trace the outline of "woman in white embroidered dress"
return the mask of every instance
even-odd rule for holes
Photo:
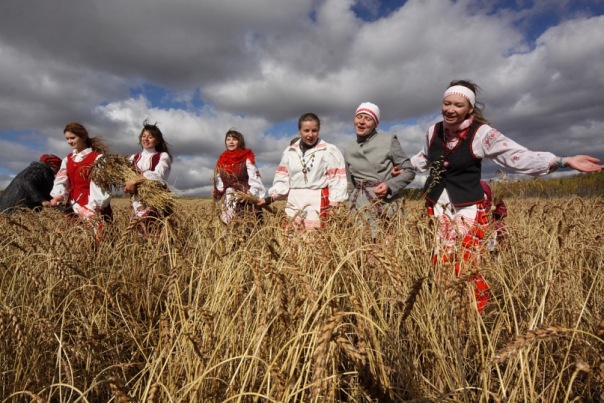
[[[318,116],[313,113],[305,113],[299,119],[298,126],[300,138],[284,150],[281,161],[276,171],[273,184],[269,192],[269,196],[261,201],[259,205],[269,204],[274,200],[287,198],[287,204],[285,210],[288,217],[292,218],[299,229],[320,227],[329,207],[334,207],[347,200],[347,184],[345,162],[342,154],[336,146],[319,139],[320,123]]]
[[[129,159],[140,176],[125,182],[124,187],[125,192],[132,195],[131,202],[134,218],[141,219],[147,217],[153,217],[164,216],[171,212],[159,212],[154,209],[141,203],[136,196],[138,191],[138,187],[144,182],[149,180],[159,182],[163,187],[168,188],[167,182],[171,169],[172,157],[169,149],[169,145],[165,140],[163,134],[156,124],[151,124],[145,121],[142,129],[139,135],[139,143],[142,147],[142,151],[129,157]]]
[[[71,153],[62,160],[60,168],[55,177],[51,195],[50,205],[54,207],[64,204],[66,212],[72,212],[86,220],[95,220],[102,217],[106,220],[111,219],[110,195],[102,190],[89,178],[88,173],[93,163],[106,151],[106,147],[99,137],[90,137],[87,130],[81,123],[72,122],[67,124],[63,131],[66,141],[72,149]]]
[[[438,220],[437,236],[433,259],[435,263],[440,261],[453,262],[456,274],[461,275],[465,267],[478,266],[486,221],[484,193],[480,184],[481,170],[481,160],[487,158],[502,166],[519,173],[537,176],[549,174],[559,168],[568,167],[583,172],[594,172],[604,168],[595,157],[584,155],[559,157],[551,153],[531,151],[511,140],[489,125],[482,113],[482,106],[476,102],[477,85],[470,81],[460,80],[451,82],[443,97],[441,108],[443,120],[428,129],[424,149],[410,159],[419,172],[431,171],[424,188],[429,213]],[[482,311],[490,297],[488,286],[479,273],[473,277],[478,311]]]

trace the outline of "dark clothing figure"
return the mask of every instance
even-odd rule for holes
[[[53,187],[53,183],[55,175],[52,169],[45,163],[36,161],[31,163],[29,167],[20,172],[11,182],[0,196],[0,212],[9,213],[20,207],[25,207],[30,209],[34,209],[42,207],[42,202],[51,200],[50,193]]]

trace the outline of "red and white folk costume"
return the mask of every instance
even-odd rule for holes
[[[99,188],[94,182],[89,179],[88,173],[95,160],[99,158],[103,155],[91,149],[87,148],[79,152],[74,151],[62,160],[60,168],[55,177],[53,188],[50,194],[53,198],[60,195],[66,203],[72,207],[74,213],[87,220],[97,218],[99,213],[110,208],[110,195]]]
[[[170,175],[172,159],[167,152],[159,152],[154,149],[144,149],[139,153],[130,156],[129,161],[132,163],[135,170],[148,180],[156,181],[166,188],[168,187],[167,181]],[[131,203],[135,217],[140,218],[148,215],[152,212],[152,208],[146,206],[137,199],[136,195],[132,195]]]
[[[274,201],[288,197],[285,211],[288,217],[295,217],[295,222],[305,228],[317,228],[321,226],[321,218],[325,218],[326,212],[329,206],[334,206],[347,200],[347,188],[346,169],[343,155],[336,146],[319,139],[316,145],[302,153],[299,140],[284,150],[281,161],[276,171],[273,184],[268,193]]]
[[[220,218],[223,223],[227,224],[235,217],[241,206],[235,195],[236,191],[247,193],[259,198],[263,198],[267,194],[261,178],[260,173],[255,164],[255,157],[253,151],[245,148],[224,151],[219,158],[215,168],[214,198],[218,199],[223,198],[223,205],[220,214]]]
[[[515,142],[487,124],[480,125],[472,135],[470,128],[474,122],[472,118],[463,121],[457,128],[445,128],[439,132],[440,123],[430,127],[426,135],[426,142],[423,150],[411,158],[411,162],[420,173],[431,169],[431,175],[426,184],[425,193],[445,182],[439,194],[427,197],[428,212],[438,220],[438,225],[433,262],[454,260],[456,274],[461,275],[467,265],[477,267],[483,247],[484,233],[488,218],[485,211],[484,193],[480,184],[480,160],[487,158],[493,160],[496,164],[510,169],[518,173],[539,176],[547,174],[555,169],[557,157],[552,153],[531,151]],[[483,309],[490,298],[487,284],[479,273],[474,277],[475,285],[475,294],[479,311]],[[464,147],[468,147],[474,162],[465,161],[470,165],[477,164],[477,175],[464,170],[464,166],[454,166],[454,154]],[[444,149],[436,169],[430,157],[431,151],[439,141],[443,143]],[[448,183],[447,172],[457,171],[459,185]],[[468,200],[455,201],[455,195],[468,196],[467,188],[472,195],[481,194],[475,201],[471,196]],[[438,170],[445,173],[439,175]]]

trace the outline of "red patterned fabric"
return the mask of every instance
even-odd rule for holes
[[[329,200],[329,190],[327,187],[321,189],[321,201],[320,210],[321,226],[323,226],[323,220],[328,217],[327,216],[327,212],[329,208],[330,205]]]
[[[88,175],[90,168],[99,154],[98,152],[92,151],[79,162],[74,162],[72,153],[67,156],[67,175],[69,179],[70,187],[70,194],[69,198],[73,200],[81,206],[87,206],[90,192],[90,180]]]
[[[40,157],[40,161],[50,167],[56,167],[57,169],[60,167],[62,160],[58,156],[51,154],[45,154]]]
[[[220,157],[216,165],[216,170],[222,181],[223,189],[221,192],[215,186],[215,197],[220,198],[226,191],[226,189],[231,188],[238,191],[247,192],[249,189],[249,174],[248,176],[246,161],[250,160],[251,164],[255,164],[253,152],[249,149],[245,149],[229,150],[225,151]]]
[[[471,271],[475,272],[480,263],[480,257],[484,250],[484,246],[483,241],[485,237],[485,230],[488,223],[488,216],[485,210],[485,202],[477,205],[478,209],[476,215],[473,225],[469,227],[461,242],[461,261],[453,251],[446,252],[439,256],[435,255],[431,258],[434,264],[441,262],[454,262],[454,269],[457,276],[464,275],[464,272]],[[481,314],[490,300],[489,286],[481,274],[477,272],[470,277],[473,283],[477,309]],[[428,205],[428,214],[433,216],[434,212],[432,207]]]
[[[239,164],[244,163],[248,158],[252,164],[255,164],[255,158],[254,154],[251,149],[243,148],[242,149],[230,150],[224,151],[220,156],[217,162],[216,166],[223,170],[227,173],[231,174],[235,173],[234,171]]]

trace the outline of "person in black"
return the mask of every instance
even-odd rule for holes
[[[61,164],[61,159],[55,155],[49,154],[45,154],[41,156],[39,161],[32,162],[29,166],[19,173],[14,178],[0,196],[0,212],[9,214],[19,208],[38,209],[44,206],[50,206],[50,192],[52,189],[55,176]]]

